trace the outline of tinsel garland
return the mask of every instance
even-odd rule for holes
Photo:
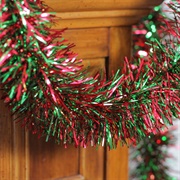
[[[175,142],[175,141],[174,137],[170,131],[166,131],[162,133],[157,135],[152,135],[149,137],[144,138],[135,148],[135,150],[130,157],[131,157],[131,162],[135,162],[136,166],[134,167],[134,171],[132,171],[131,175],[131,179],[136,180],[134,179],[143,180],[176,180],[176,178],[174,178],[169,175],[170,169],[166,163],[166,160],[170,158],[170,156],[167,152],[170,146],[174,146]]]
[[[172,124],[172,116],[179,117],[180,108],[179,104],[180,100],[179,91],[180,71],[179,67],[180,63],[179,52],[179,21],[177,18],[168,20],[164,19],[166,26],[164,30],[169,37],[177,36],[176,42],[169,40],[164,44],[158,41],[151,46],[153,50],[148,58],[136,60],[132,65],[125,57],[124,68],[116,73],[109,81],[101,78],[99,74],[94,77],[87,77],[87,71],[83,71],[81,61],[76,59],[76,55],[72,53],[71,49],[72,45],[67,44],[64,40],[62,36],[63,31],[50,28],[53,23],[54,14],[48,13],[48,7],[39,0],[1,0],[0,9],[1,14],[0,17],[0,86],[3,93],[2,97],[5,103],[9,105],[13,113],[19,121],[33,132],[41,136],[46,136],[46,140],[53,138],[58,142],[62,142],[65,146],[70,143],[86,147],[89,143],[93,146],[106,144],[110,148],[115,148],[118,142],[126,143],[127,139],[134,143],[138,142],[141,138],[161,130],[165,125]],[[179,0],[176,4],[172,5],[172,9],[178,18],[180,11],[176,8],[179,4]],[[173,25],[176,28],[174,32]]]
[[[135,26],[134,24],[132,29],[133,35],[132,37],[133,41],[133,58],[140,58],[148,56],[148,55],[151,50],[151,44],[155,42],[156,40],[160,41],[161,38],[164,38],[164,34],[161,30],[161,26],[165,26],[164,25],[163,21],[159,21],[159,19],[163,14],[162,10],[161,9],[161,5],[154,7],[152,11],[146,16],[141,19]]]
[[[172,128],[168,128],[170,129],[158,134],[152,135],[141,140],[136,147],[131,147],[130,160],[130,179],[136,180],[176,180],[176,178],[171,177],[170,174],[171,170],[166,161],[175,158],[174,153],[172,158],[168,152],[172,146],[175,146],[176,140],[172,133],[175,130]],[[149,43],[153,42],[161,37],[165,38],[163,31],[157,30],[161,27],[165,25],[163,21],[158,21],[159,18],[164,12],[161,11],[161,6],[157,6],[148,16],[143,18],[138,25],[133,26],[133,42],[134,52],[134,56],[139,57],[144,55],[145,57],[149,54],[151,46],[149,46]]]

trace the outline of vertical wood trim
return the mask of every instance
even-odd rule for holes
[[[11,180],[12,178],[12,173],[11,175],[12,169],[12,141],[11,143],[12,135],[12,125],[11,116],[9,112],[9,109],[7,108],[2,100],[0,100],[0,179],[3,180]],[[0,95],[1,97],[1,93]]]
[[[95,147],[87,147],[86,149],[80,148],[80,173],[85,179],[86,180],[104,180],[104,163],[105,165],[104,156],[104,147],[100,147],[100,145],[97,150]]]
[[[117,149],[109,151],[110,150],[107,150],[106,169],[106,180],[128,180],[128,148],[126,147],[120,147],[120,144],[117,148]]]
[[[13,148],[12,159],[13,163],[12,165],[13,169],[12,174],[13,172],[12,179],[15,180],[19,180],[21,179],[26,180],[26,171],[25,173],[26,168],[26,164],[25,141],[25,132],[23,128],[21,127],[20,123],[14,122],[13,123]]]
[[[124,57],[126,57],[130,58],[131,56],[131,26],[126,26],[128,27],[111,27],[109,31],[109,57],[108,72],[110,76],[112,71],[116,72],[117,70],[118,69],[123,67],[124,61]]]
[[[84,175],[82,176],[86,179],[84,180],[105,180],[104,177],[104,169],[105,165],[104,152],[105,152],[104,147],[99,146],[98,148],[94,147],[88,147],[84,149],[82,148],[81,147],[79,151],[80,156],[79,161],[79,174]],[[89,70],[89,75],[94,75],[98,72],[103,71],[105,71],[105,58],[96,58],[94,59],[84,59],[83,62],[84,68],[89,67],[88,72]],[[107,36],[107,33],[101,35],[106,36]],[[100,35],[98,32],[98,36],[100,37]],[[105,37],[106,39],[108,38],[106,37]],[[86,41],[85,39],[84,42]],[[107,41],[106,44],[107,46]]]
[[[26,180],[29,180],[30,174],[30,166],[29,168],[30,161],[30,157],[29,142],[29,131],[26,131],[25,134],[25,161],[26,159],[25,168],[25,172]]]
[[[129,59],[131,55],[131,28],[130,26],[128,27],[111,27],[109,31],[109,60],[107,66],[108,64],[108,75],[111,76],[113,70],[115,73],[118,69],[123,67],[124,62],[123,60],[126,55]],[[106,148],[106,180],[113,180],[117,179],[122,180],[128,180],[128,148],[126,147],[122,147],[118,146],[116,150],[114,150],[108,151]]]

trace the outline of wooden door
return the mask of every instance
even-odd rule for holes
[[[37,139],[37,137],[25,131],[17,124],[11,120],[10,111],[1,100],[0,105],[0,178],[2,180],[84,180],[128,180],[128,148],[119,146],[116,150],[110,151],[104,147],[94,148],[96,147],[76,148],[70,145],[66,149],[62,146],[55,144],[51,141],[46,143],[44,139]],[[45,0],[57,13],[61,20],[57,20],[58,25],[54,28],[59,28],[70,27],[63,36],[71,42],[77,44],[73,51],[79,54],[79,58],[83,58],[85,66],[90,66],[91,75],[100,69],[104,69],[110,75],[112,71],[122,66],[124,56],[130,57],[131,51],[131,25],[136,22],[142,16],[148,13],[150,8],[154,5],[160,3],[161,0],[152,1],[146,0],[119,0],[115,1],[109,0],[101,0],[97,2],[94,0],[73,0],[69,1],[57,0]]]

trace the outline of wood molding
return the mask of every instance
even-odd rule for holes
[[[129,26],[127,27],[110,27],[109,34],[109,49],[108,76],[110,77],[112,73],[113,72],[114,72],[121,67],[123,67],[124,61],[123,62],[124,57],[126,57],[130,58],[131,56],[131,27]],[[111,150],[110,152],[107,148],[106,151],[106,180],[127,180],[128,178],[128,149],[125,145],[123,148],[122,146],[118,145],[116,150]]]
[[[61,29],[69,27],[67,28],[70,29],[74,29],[91,28],[108,27],[128,26],[132,26],[130,25],[134,24],[139,21],[140,17],[138,16],[134,16],[126,18],[124,17],[118,17],[104,18],[100,18],[82,19],[70,19],[64,20],[62,19],[56,22],[56,26],[54,26],[54,29]]]
[[[131,10],[136,9],[151,9],[155,6],[158,5],[164,1],[162,0],[110,0],[112,1],[108,0],[80,0],[82,1],[76,0],[65,1],[63,0],[45,0],[46,3],[51,7],[54,12],[54,10],[57,12],[68,12],[87,11],[93,11],[112,10],[120,10],[127,9]]]
[[[68,27],[69,29],[78,28],[82,28],[105,27],[129,26],[136,23],[142,17],[149,13],[153,6],[160,4],[163,0],[135,0],[137,1],[131,0],[113,0],[114,2],[107,0],[102,0],[98,1],[94,0],[80,0],[82,1],[76,0],[66,1],[66,3],[62,0],[44,0],[50,7],[50,11],[54,11],[57,12],[57,26],[54,28],[60,29]]]
[[[74,175],[76,176],[67,177],[55,179],[56,180],[85,180],[83,176],[81,175]]]
[[[57,23],[55,27],[59,29],[68,27],[68,29],[76,28],[80,28],[105,27],[120,26],[124,26],[131,25],[135,23],[142,17],[149,13],[149,9],[138,9],[140,10],[134,9],[136,10],[116,10],[98,11],[94,11],[74,12],[57,12],[56,17],[56,23]]]
[[[83,19],[98,18],[102,18],[119,17],[128,17],[137,16],[137,14],[141,16],[146,14],[147,12],[147,10],[145,9],[138,9],[140,10],[135,9],[131,10],[124,9],[122,10],[115,10],[99,11],[90,11],[68,12],[59,12],[55,15],[58,15],[56,16],[64,20],[67,19]]]

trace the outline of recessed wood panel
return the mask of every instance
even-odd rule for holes
[[[106,64],[105,58],[98,58],[94,59],[84,59],[82,63],[84,66],[84,68],[87,68],[88,75],[94,76],[95,75],[98,73],[105,73],[105,62]]]
[[[75,47],[71,48],[73,49],[71,50],[79,55],[78,58],[82,58],[84,59],[91,58],[95,58],[106,57],[108,54],[108,28],[95,28],[91,29],[85,29],[67,30],[63,35],[63,37],[68,40],[69,43],[71,43],[75,44]]]
[[[54,141],[45,142],[45,139],[39,139],[34,135],[29,135],[29,180],[51,180],[55,179],[74,175],[78,174],[79,170],[79,153],[78,155],[79,149],[74,147],[75,146],[69,145],[65,150],[64,146],[56,144],[55,143]]]

